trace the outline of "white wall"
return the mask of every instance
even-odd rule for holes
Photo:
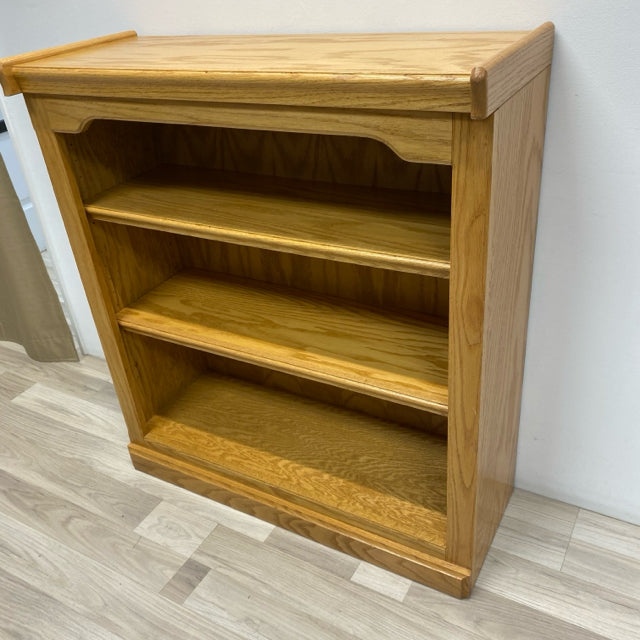
[[[557,27],[534,276],[517,475],[517,485],[640,524],[640,81],[640,3],[605,0],[577,0],[526,2],[508,0],[429,2],[422,0],[295,0],[238,0],[224,2],[215,0],[76,0],[57,0],[54,11],[46,0],[33,0],[3,5],[0,29],[0,54],[4,55],[132,28],[143,34],[314,32],[491,29],[527,29],[551,19]]]

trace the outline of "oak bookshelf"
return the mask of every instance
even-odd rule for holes
[[[23,92],[40,141],[129,430],[131,459],[137,468],[458,597],[469,595],[510,495],[513,481],[553,28],[549,23],[529,32],[375,34],[315,36],[141,37],[129,32],[0,60],[0,77],[5,94]]]

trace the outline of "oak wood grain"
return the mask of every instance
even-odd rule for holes
[[[64,141],[49,128],[47,112],[38,97],[27,95],[25,99],[43,154],[74,254],[105,354],[106,354],[132,442],[143,439],[142,427],[153,413],[152,408],[139,386],[138,379],[126,357],[115,315],[113,296],[106,274],[100,264],[83,205],[79,188]],[[102,166],[100,172],[108,172],[110,168]]]
[[[309,133],[258,127],[251,113],[244,113],[243,108],[235,108],[236,122],[227,126],[177,126],[170,124],[161,124],[156,127],[155,139],[160,163],[181,165],[315,182],[434,193],[451,193],[451,166],[436,164],[426,158],[421,162],[408,162],[371,134],[353,135],[347,130],[343,136],[324,130]],[[420,126],[411,128],[412,139],[427,154],[431,139]],[[295,126],[294,113],[285,119],[291,127]],[[354,118],[361,122],[361,111],[354,111]],[[451,137],[449,133],[447,145],[450,157]],[[447,115],[447,127],[451,128],[451,116]]]
[[[529,42],[543,36],[535,32],[528,40],[525,32],[357,34],[306,35],[141,37],[56,55],[11,66],[13,75],[24,92],[137,98],[142,87],[147,98],[158,99],[210,100],[270,104],[291,104],[463,112],[473,109],[470,74],[474,68],[487,66],[500,81],[488,85],[486,93],[495,91],[503,101],[518,89],[517,72],[526,73],[530,67]],[[489,64],[499,56],[501,65]],[[491,97],[485,103],[493,104],[498,101]]]
[[[477,452],[482,361],[486,259],[491,191],[491,164],[493,137],[493,117],[474,122],[466,115],[454,117],[453,175],[451,247],[449,359],[450,370],[449,387],[448,533],[447,559],[471,568],[474,550],[475,508],[477,477]]]
[[[515,470],[528,319],[543,151],[549,71],[545,70],[494,113],[494,128],[490,219],[488,237],[482,366],[482,394],[479,410],[478,467],[473,575],[477,575],[511,494]]]
[[[147,100],[131,99],[116,101],[94,97],[79,97],[45,96],[52,129],[57,132],[76,134],[83,132],[93,120],[104,119],[115,121],[161,123],[283,132],[294,132],[303,134],[344,135],[368,138],[384,143],[405,161],[449,165],[451,161],[451,118],[449,114],[418,111],[380,110],[362,110],[343,108],[324,108],[282,105],[244,104],[217,102],[186,102],[173,99],[151,102]]]
[[[351,389],[442,414],[447,413],[447,330],[418,316],[384,314],[375,310],[298,292],[294,295],[286,289],[201,271],[184,271],[170,279],[118,313],[118,320],[121,326],[131,331],[257,364]]]
[[[459,597],[467,597],[469,593],[469,574],[467,570],[435,557],[433,548],[429,553],[421,552],[394,537],[382,536],[339,519],[330,517],[317,510],[258,491],[245,483],[240,483],[207,469],[131,442],[129,449],[135,467],[146,472],[250,514],[372,563]]]
[[[356,264],[317,258],[195,238],[180,236],[179,246],[184,267],[205,270],[258,281],[329,297],[333,297],[386,311],[416,313],[436,317],[438,323],[447,324],[449,313],[449,280],[410,273],[374,268]]]
[[[476,119],[486,118],[518,91],[550,65],[553,51],[554,35],[554,25],[550,22],[546,22],[493,56],[482,65],[473,69],[471,73],[471,85],[472,99],[471,118]]]
[[[321,383],[297,376],[286,374],[269,368],[252,365],[239,361],[209,354],[207,360],[209,368],[218,373],[289,393],[314,400],[319,400],[324,403],[352,410],[388,422],[396,423],[443,437],[447,437],[447,417],[381,399],[365,394],[355,392],[331,385]]]
[[[450,205],[447,197],[394,190],[349,187],[195,169],[191,167],[165,166],[102,193],[88,203],[86,209],[94,219],[263,248],[448,278],[449,260]]]
[[[0,59],[0,80],[5,96],[13,95],[20,92],[21,88],[13,73],[13,68],[15,65],[33,61],[62,53],[69,53],[90,47],[123,39],[137,37],[137,32],[130,30],[81,41],[8,57]]]
[[[146,442],[213,468],[218,472],[276,490],[279,495],[291,494],[342,513],[343,518],[370,521],[438,547],[444,547],[446,520],[446,441],[412,429],[256,385],[210,373],[200,377],[158,416],[151,419]]]

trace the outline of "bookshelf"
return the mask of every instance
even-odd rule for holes
[[[469,595],[510,495],[513,481],[553,30],[549,22],[532,31],[454,34],[435,33],[283,36],[140,37],[129,32],[0,60],[0,77],[5,94],[23,92],[40,141],[129,430],[131,459],[137,468],[458,597]]]

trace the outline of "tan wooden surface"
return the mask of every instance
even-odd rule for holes
[[[449,378],[449,451],[447,559],[471,568],[475,525],[475,503],[477,480],[477,453],[484,317],[485,277],[491,189],[491,167],[494,118],[473,122],[466,114],[454,117],[451,261],[450,289]]]
[[[147,98],[213,99],[219,101],[387,108],[409,110],[460,111],[488,116],[486,110],[473,107],[470,76],[473,69],[487,66],[492,79],[483,92],[484,104],[497,106],[522,85],[517,78],[550,65],[551,46],[545,30],[532,36],[544,40],[544,45],[532,45],[528,32],[415,33],[306,35],[138,37],[44,57],[10,67],[10,72],[24,92],[127,97],[137,97],[142,86]],[[535,55],[519,55],[522,48],[535,50]]]
[[[361,136],[384,142],[406,161],[451,164],[451,114],[413,111],[373,110],[281,106],[277,105],[226,104],[222,102],[194,102],[167,100],[154,102],[133,99],[113,101],[108,99],[75,97],[46,96],[47,110],[51,128],[62,133],[79,133],[94,119],[106,118],[115,120],[242,128],[262,130]]]
[[[554,36],[554,24],[547,22],[529,33],[521,40],[509,46],[472,71],[471,78],[472,102],[471,118],[482,119],[492,113],[520,89],[551,64]]]
[[[148,399],[140,387],[139,377],[132,369],[127,359],[117,323],[111,287],[104,271],[101,267],[82,202],[79,188],[72,172],[66,148],[48,127],[46,111],[41,108],[41,103],[37,97],[26,95],[26,101],[52,182],[70,241],[105,354],[108,359],[132,441],[141,441],[143,437],[142,427],[153,413]],[[102,172],[107,173],[115,169],[104,166]]]
[[[212,470],[169,456],[150,448],[131,443],[129,449],[134,466],[140,470],[252,515],[331,547],[458,597],[467,597],[469,592],[469,571],[434,556],[433,550],[428,553],[420,552],[387,534],[379,535],[342,519],[329,516],[321,512],[258,490],[243,482],[237,482]]]
[[[0,80],[5,96],[13,95],[20,92],[20,87],[13,75],[13,66],[62,53],[67,53],[106,43],[128,38],[133,38],[138,35],[135,31],[124,31],[122,32],[50,48],[17,55],[0,59]]]
[[[454,122],[454,140],[466,140],[470,147],[454,150],[454,182],[452,212],[451,332],[450,337],[449,486],[448,559],[472,568],[472,581],[476,578],[511,494],[515,465],[533,257],[549,75],[548,70],[540,74],[486,121],[473,123],[461,115]],[[470,162],[477,163],[469,170],[475,181],[464,177]],[[457,132],[466,129],[471,132],[457,139]]]
[[[221,374],[247,381],[269,388],[283,391],[331,405],[348,409],[385,421],[409,426],[415,429],[447,438],[447,417],[428,412],[331,385],[325,384],[273,370],[214,355],[207,355],[208,367]]]
[[[369,522],[435,547],[442,555],[446,536],[446,440],[315,401],[216,374],[210,373],[201,376],[150,421],[146,442],[242,481],[328,509],[347,521]],[[348,432],[349,444],[345,446],[345,436]]]
[[[447,414],[447,328],[427,323],[425,318],[388,313],[298,292],[294,295],[287,289],[200,271],[185,271],[173,277],[118,313],[118,321],[122,327],[136,332],[306,377],[442,414]]]
[[[448,197],[421,193],[339,186],[195,169],[191,167],[164,166],[101,194],[87,205],[87,210],[95,219],[258,247],[448,278],[450,217]]]
[[[488,239],[482,373],[482,396],[479,409],[478,465],[473,576],[477,576],[511,494],[515,470],[531,284],[544,140],[549,70],[539,75],[494,114],[492,194]]]

